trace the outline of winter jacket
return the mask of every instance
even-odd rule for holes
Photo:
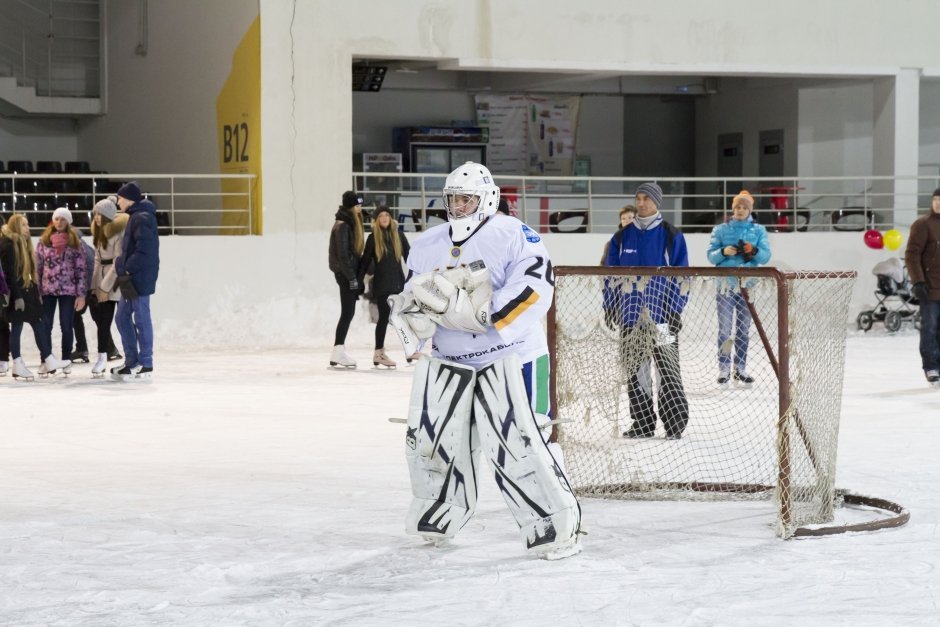
[[[909,277],[912,283],[926,282],[928,289],[928,298],[932,301],[940,300],[940,214],[931,212],[927,215],[917,219],[911,226],[905,256],[905,261]]]
[[[376,227],[376,231],[370,234],[366,241],[360,267],[359,281],[362,285],[362,280],[366,274],[373,274],[372,291],[376,297],[383,297],[403,292],[405,277],[401,262],[406,260],[410,250],[410,246],[404,233],[399,233],[402,250],[402,260],[396,260],[392,250],[391,233]],[[385,253],[381,259],[375,259],[375,239],[378,235],[385,238]]]
[[[354,231],[356,224],[352,209],[341,207],[335,214],[336,221],[332,227],[329,244],[329,269],[349,281],[358,278],[360,258],[354,247]]]
[[[159,242],[155,207],[151,201],[144,199],[129,207],[126,212],[129,217],[123,236],[121,246],[121,254],[115,260],[116,272],[118,276],[129,274],[137,294],[142,296],[154,294],[159,271]]]
[[[6,226],[4,224],[0,238],[0,266],[7,278],[10,291],[8,305],[4,311],[4,319],[8,322],[40,322],[42,315],[42,309],[39,288],[36,283],[26,287],[20,274],[16,272],[16,261],[14,245]],[[23,299],[25,309],[18,311],[14,308],[16,299]]]
[[[121,255],[123,234],[127,225],[129,216],[123,213],[115,216],[114,220],[101,227],[92,222],[91,230],[93,235],[102,227],[108,242],[104,246],[95,248],[91,287],[95,292],[99,301],[120,301],[120,290],[116,285],[117,271],[114,260]]]
[[[41,295],[84,297],[87,289],[84,251],[81,246],[74,248],[67,246],[62,253],[56,251],[54,247],[46,245],[40,240],[36,246],[37,272]]]
[[[744,220],[738,220],[732,219],[723,224],[717,225],[713,228],[707,255],[710,262],[719,267],[757,267],[765,264],[771,259],[771,252],[767,232],[765,227],[753,221],[750,215]],[[757,249],[751,260],[744,261],[744,251],[739,248],[739,242],[750,243]],[[737,255],[725,256],[723,251],[726,246],[733,246],[739,249]],[[739,281],[733,277],[728,277],[724,285],[734,287],[739,286]]]
[[[645,230],[636,221],[611,237],[606,266],[663,266],[688,267],[688,253],[684,236],[659,216]],[[688,299],[680,291],[680,280],[675,277],[652,276],[645,286],[639,286],[635,278],[627,276],[606,280],[604,298],[605,309],[617,308],[618,303],[621,313],[621,323],[627,326],[634,326],[639,319],[642,311],[646,310],[654,324],[672,322],[673,317],[682,312]]]

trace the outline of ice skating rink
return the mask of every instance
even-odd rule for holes
[[[937,625],[940,615],[940,389],[928,389],[919,368],[916,332],[909,328],[892,337],[879,327],[867,335],[850,332],[836,485],[901,503],[912,511],[909,525],[894,530],[782,542],[772,534],[773,511],[764,503],[647,503],[583,501],[584,552],[577,557],[550,563],[525,556],[514,524],[486,472],[478,512],[451,548],[435,549],[402,532],[410,492],[403,451],[404,427],[386,419],[406,415],[411,370],[373,371],[366,333],[349,350],[361,363],[356,372],[326,369],[329,347],[288,351],[176,352],[158,344],[156,379],[150,384],[121,384],[89,379],[90,365],[76,365],[71,378],[22,383],[0,380],[0,625],[853,625]],[[840,513],[841,517],[867,518],[873,512]]]

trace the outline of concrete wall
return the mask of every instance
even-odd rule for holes
[[[233,52],[259,11],[257,0],[162,0],[147,3],[149,24],[146,56],[136,55],[135,50],[142,42],[139,35],[141,2],[108,2],[107,23],[108,53],[108,112],[104,116],[81,120],[77,136],[79,158],[91,162],[95,168],[112,172],[181,173],[219,173],[216,116],[216,99],[229,73]]]
[[[40,160],[65,161],[76,160],[78,152],[74,120],[59,118],[0,118],[0,161],[21,160],[35,161]]]

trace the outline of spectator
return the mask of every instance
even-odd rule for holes
[[[940,187],[932,193],[930,213],[917,219],[911,226],[905,256],[905,260],[909,276],[912,283],[912,292],[919,302],[921,321],[919,350],[926,379],[932,386],[940,385]]]
[[[636,214],[636,207],[633,205],[626,205],[619,211],[619,225],[614,235],[614,239],[618,239],[623,229],[634,221]],[[601,261],[602,266],[606,264],[611,242],[609,239],[605,244],[603,255]]]
[[[0,264],[7,279],[10,291],[9,302],[4,311],[5,319],[10,323],[9,348],[13,358],[12,374],[14,378],[33,380],[34,375],[26,366],[21,354],[20,341],[23,325],[28,323],[32,328],[34,337],[41,356],[46,374],[57,370],[70,368],[70,362],[55,358],[51,353],[51,345],[42,327],[42,306],[37,275],[35,256],[27,220],[24,215],[14,213],[2,228],[3,236],[0,240]]]
[[[329,243],[329,266],[339,287],[341,307],[341,314],[335,331],[334,346],[330,359],[330,366],[337,367],[356,368],[356,361],[347,354],[344,346],[349,327],[354,315],[356,302],[363,289],[359,279],[359,266],[364,247],[364,232],[361,215],[362,207],[362,200],[354,191],[346,191],[342,196],[342,203],[335,215],[336,220],[332,228]]]
[[[114,345],[111,330],[116,305],[120,300],[120,290],[116,284],[117,275],[114,260],[121,255],[121,247],[123,235],[128,222],[128,214],[118,213],[116,203],[109,198],[99,201],[93,208],[94,217],[91,227],[92,239],[94,247],[93,272],[90,283],[91,297],[91,315],[97,327],[97,360],[92,369],[92,376],[103,376],[106,369],[106,363],[116,354],[120,357]]]
[[[79,235],[79,239],[85,259],[86,284],[85,306],[76,310],[73,319],[73,331],[75,342],[75,346],[70,355],[72,363],[89,363],[88,349],[83,318],[84,313],[89,309],[92,301],[91,282],[94,266],[94,249],[83,240],[81,229],[75,228]]]
[[[85,308],[86,278],[85,257],[80,236],[72,224],[71,212],[65,207],[59,207],[53,213],[52,221],[43,232],[36,247],[36,270],[39,289],[42,299],[42,320],[47,346],[51,347],[53,327],[57,306],[59,310],[59,323],[61,334],[62,359],[71,362],[71,352],[73,344],[73,320],[75,311]],[[38,371],[41,376],[48,373],[45,362]]]
[[[407,259],[410,247],[406,236],[398,231],[398,223],[393,218],[387,206],[379,206],[374,212],[372,230],[365,243],[358,280],[362,285],[366,274],[373,274],[371,293],[379,313],[375,334],[374,366],[396,367],[396,363],[387,356],[384,345],[390,312],[388,296],[403,292],[405,279],[402,262]],[[409,364],[411,359],[407,355]]]
[[[129,216],[122,238],[120,255],[115,259],[116,282],[121,292],[121,298],[117,305],[115,319],[122,341],[125,357],[124,365],[111,369],[114,380],[151,379],[153,370],[153,331],[149,296],[154,295],[159,272],[159,241],[155,207],[151,201],[143,198],[140,188],[134,181],[120,187],[117,196],[118,209]]]
[[[664,425],[666,439],[680,439],[687,424],[689,411],[679,365],[679,332],[681,328],[681,314],[687,300],[681,293],[678,279],[653,276],[642,285],[632,282],[615,289],[609,282],[605,287],[605,309],[616,311],[621,328],[622,346],[622,360],[629,376],[628,389],[632,425],[623,435],[628,438],[648,438],[654,435],[657,419],[653,398],[653,383],[644,339],[653,336],[652,359],[660,375],[658,390],[659,418]],[[606,266],[688,266],[688,254],[684,236],[663,219],[659,211],[663,197],[662,189],[655,183],[642,183],[636,190],[636,219],[611,240]]]
[[[719,267],[755,267],[766,264],[772,258],[766,228],[755,222],[752,216],[754,201],[750,193],[744,190],[732,200],[732,219],[713,228],[707,254],[709,261]],[[744,384],[749,385],[755,381],[746,368],[751,316],[747,302],[741,290],[741,281],[734,276],[719,281],[716,299],[718,320],[718,385],[726,385],[731,377]],[[735,329],[732,353],[731,333],[733,325]]]
[[[9,325],[6,319],[6,308],[9,303],[10,297],[10,289],[7,283],[5,275],[0,264],[0,376],[5,376],[9,370]],[[0,232],[0,241],[5,237]]]

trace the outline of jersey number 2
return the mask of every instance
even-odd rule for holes
[[[551,261],[550,260],[546,263],[542,257],[535,257],[534,263],[530,267],[526,269],[525,274],[533,277],[537,279],[544,279],[549,285],[554,286],[554,278]],[[540,273],[543,265],[545,266],[544,276]]]

